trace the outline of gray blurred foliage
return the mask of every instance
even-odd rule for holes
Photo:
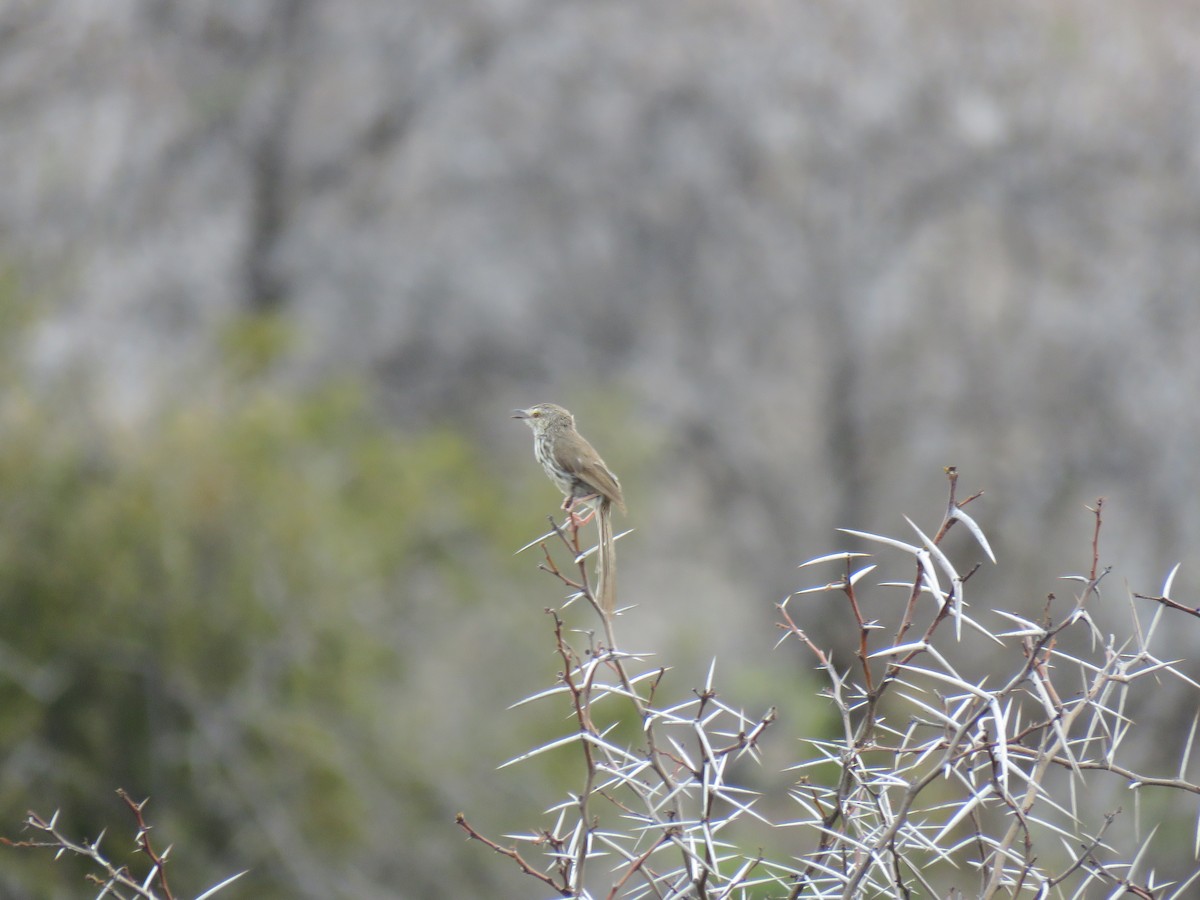
[[[700,672],[714,651],[756,691],[791,669],[770,654],[772,602],[796,587],[794,563],[843,544],[834,527],[895,531],[904,515],[936,518],[944,464],[987,492],[979,513],[1009,574],[997,603],[1034,615],[1059,576],[1086,564],[1089,521],[1081,506],[1106,494],[1109,592],[1154,591],[1173,562],[1183,561],[1177,594],[1197,586],[1197,420],[1200,236],[1200,8],[1184,0],[1036,2],[548,2],[544,0],[274,0],[9,0],[0,7],[0,259],[8,304],[27,325],[10,351],[22,387],[6,406],[51,405],[32,433],[61,438],[55,408],[73,416],[77,447],[91,428],[153,434],[194,407],[238,412],[223,379],[244,367],[298,404],[328,381],[360,382],[392,425],[401,455],[427,430],[447,427],[471,448],[461,463],[500,485],[491,511],[430,500],[417,517],[439,528],[429,546],[476,572],[534,535],[555,501],[506,409],[546,399],[566,404],[627,485],[635,534],[622,543],[622,589],[648,645],[672,647]],[[275,870],[282,896],[393,896],[402,883],[416,896],[459,896],[497,883],[473,847],[457,852],[445,817],[478,790],[516,784],[490,772],[505,754],[471,742],[505,727],[502,705],[531,691],[526,651],[452,654],[452,616],[477,635],[505,627],[534,642],[551,589],[530,570],[498,561],[487,591],[469,579],[451,586],[470,614],[446,610],[445,587],[418,551],[401,561],[411,574],[373,596],[409,634],[443,630],[447,638],[390,645],[408,670],[371,689],[425,692],[439,747],[469,747],[440,785],[410,763],[354,768],[373,804],[342,861],[291,854],[318,871]],[[268,796],[228,801],[238,786],[215,778],[186,801],[200,803],[213,847],[241,841],[231,823],[253,806],[278,825],[300,814]],[[371,779],[411,777],[428,802],[415,809]],[[828,644],[847,639],[816,607],[808,626]],[[489,546],[477,520],[500,515],[510,526]],[[6,788],[6,809],[58,802],[54,795],[16,797]],[[283,860],[289,832],[263,828]],[[981,571],[973,600],[986,606],[989,574]],[[1170,703],[1143,714],[1171,728]],[[136,454],[121,463],[170,477]],[[448,478],[454,497],[478,482]],[[490,826],[518,827],[500,808]],[[1180,657],[1195,639],[1181,628]]]

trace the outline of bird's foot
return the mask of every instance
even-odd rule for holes
[[[587,497],[569,498],[565,501],[562,508],[568,513],[568,521],[571,528],[577,529],[587,524],[595,516],[595,508],[589,508],[586,514],[581,516],[573,510],[578,503],[585,503],[596,498],[597,494]]]
[[[595,508],[588,510],[586,514],[581,516],[573,511],[569,513],[569,519],[572,527],[577,528],[582,527],[592,520],[595,514]]]

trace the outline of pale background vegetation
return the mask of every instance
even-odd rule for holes
[[[846,545],[836,526],[897,533],[906,513],[922,524],[939,522],[944,465],[957,464],[1002,566],[972,580],[975,613],[994,604],[1035,618],[1062,575],[1089,565],[1087,504],[1105,495],[1105,599],[1157,590],[1175,561],[1180,599],[1200,585],[1196,394],[1200,388],[1200,7],[1184,0],[803,2],[466,0],[259,0],[6,0],[0,21],[0,833],[15,834],[26,809],[61,810],[78,833],[96,833],[122,812],[115,787],[145,796],[193,894],[242,867],[253,871],[226,895],[264,898],[524,896],[529,887],[454,829],[460,807],[493,833],[529,829],[558,792],[537,772],[493,767],[563,728],[561,718],[504,708],[554,679],[547,607],[561,596],[515,549],[540,532],[557,502],[509,408],[546,400],[566,405],[624,483],[634,533],[620,544],[624,631],[677,667],[678,691],[699,685],[714,653],[737,705],[778,704],[784,714],[766,749],[827,726],[809,699],[809,661],[773,651],[775,603],[798,586],[797,562]],[[5,850],[0,897],[79,897],[78,873]],[[1139,708],[1150,758],[1161,734],[1189,725],[1165,683],[1162,703]],[[855,639],[815,601],[801,624],[824,646]],[[1173,659],[1197,678],[1195,626],[1180,619]]]

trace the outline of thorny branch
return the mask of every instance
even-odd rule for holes
[[[143,815],[143,810],[149,798],[138,802],[134,801],[124,789],[118,789],[117,794],[134,816],[137,822],[138,830],[135,838],[138,849],[146,853],[152,864],[157,875],[157,880],[165,898],[169,900],[173,897],[168,882],[166,871],[166,851],[160,855],[155,849],[150,838],[151,826],[147,824]]]
[[[758,806],[758,795],[730,782],[730,761],[757,754],[775,710],[753,719],[725,704],[710,679],[684,702],[666,702],[665,667],[645,668],[638,656],[618,649],[613,624],[594,602],[577,521],[556,525],[540,541],[544,569],[601,616],[603,640],[588,632],[583,652],[570,645],[563,615],[553,610],[555,649],[563,666],[554,689],[535,696],[566,698],[576,732],[523,755],[528,760],[557,747],[578,746],[582,787],[554,809],[558,822],[525,838],[547,857],[542,869],[459,821],[460,827],[565,897],[652,898],[833,898],[966,896],[937,884],[946,866],[955,866],[954,885],[973,872],[975,898],[1085,896],[1089,887],[1158,900],[1181,900],[1200,878],[1199,867],[1173,885],[1157,884],[1145,856],[1151,837],[1134,851],[1115,812],[1102,812],[1089,795],[1097,779],[1116,778],[1121,789],[1173,791],[1184,797],[1200,796],[1200,786],[1186,775],[1200,713],[1183,748],[1178,773],[1156,773],[1121,754],[1145,683],[1170,677],[1184,690],[1200,692],[1200,684],[1150,651],[1155,629],[1134,623],[1129,641],[1103,640],[1090,612],[1108,570],[1100,562],[1103,499],[1091,507],[1090,563],[1067,609],[1051,594],[1036,619],[1003,608],[972,610],[964,595],[981,562],[958,569],[942,548],[948,533],[961,523],[987,557],[996,562],[984,533],[965,510],[982,492],[958,500],[958,472],[950,466],[945,513],[929,537],[910,522],[918,541],[850,532],[908,555],[916,565],[896,614],[862,580],[876,565],[856,569],[865,553],[847,552],[818,558],[803,566],[838,562],[839,580],[792,594],[777,606],[782,641],[792,639],[815,661],[838,726],[835,738],[809,737],[814,754],[795,763],[791,798],[800,815],[781,814],[777,800]],[[818,591],[839,595],[856,638],[849,660],[838,661],[808,636],[796,597]],[[752,819],[791,833],[781,839],[792,855],[779,858],[749,849],[737,826]],[[1159,596],[1132,595],[1156,602],[1158,613],[1199,611],[1170,598],[1170,577]],[[613,741],[624,719],[636,724],[640,735],[635,748]],[[1078,631],[1095,652],[1073,651]],[[557,565],[553,555],[569,552],[572,566]]]
[[[175,900],[166,873],[166,863],[171,847],[159,853],[150,837],[152,828],[143,815],[148,800],[136,801],[123,789],[118,789],[117,794],[131,813],[137,826],[135,841],[137,850],[145,854],[151,864],[149,872],[138,881],[127,866],[114,864],[100,849],[105,833],[101,833],[96,839],[75,841],[67,836],[58,826],[58,812],[47,819],[32,811],[28,812],[24,824],[26,829],[42,833],[43,838],[13,840],[0,836],[0,844],[21,849],[53,849],[57,858],[66,852],[90,860],[102,874],[89,873],[86,878],[101,888],[98,898],[157,900]],[[242,876],[243,871],[206,890],[197,900],[206,900]],[[153,888],[156,883],[159,893]]]
[[[89,875],[88,878],[104,888],[102,894],[109,893],[117,897],[125,896],[120,893],[121,889],[132,892],[129,896],[139,897],[145,900],[159,900],[159,895],[133,878],[126,867],[115,865],[101,853],[100,846],[104,836],[103,832],[93,841],[86,840],[74,841],[57,828],[58,813],[47,819],[30,810],[25,820],[25,827],[48,835],[46,839],[11,840],[0,836],[0,843],[17,848],[44,848],[56,850],[56,856],[66,852],[89,859],[103,872],[102,876]]]
[[[854,666],[864,674],[861,683],[851,684],[799,626],[783,601],[780,628],[812,653],[830,682],[827,693],[842,719],[842,742],[813,742],[821,754],[808,765],[836,764],[840,776],[826,789],[805,781],[803,793],[792,794],[809,813],[819,836],[792,883],[791,897],[909,896],[910,878],[932,893],[924,871],[932,861],[949,859],[944,843],[955,827],[974,829],[973,846],[982,865],[979,897],[1011,896],[1033,881],[1039,896],[1069,878],[1113,880],[1111,869],[1094,857],[1111,850],[1100,841],[1111,819],[1089,838],[1084,820],[1051,800],[1047,780],[1050,768],[1068,769],[1076,779],[1086,772],[1106,772],[1129,780],[1135,788],[1162,787],[1194,795],[1200,788],[1186,779],[1140,775],[1112,758],[1126,724],[1108,727],[1133,682],[1144,674],[1173,672],[1172,666],[1141,651],[1130,656],[1107,648],[1103,664],[1085,663],[1057,649],[1062,633],[1080,623],[1095,632],[1085,606],[1108,571],[1099,564],[1102,499],[1095,504],[1089,572],[1071,613],[1056,624],[1047,612],[1041,625],[1010,615],[1019,628],[1010,635],[995,635],[967,617],[960,593],[978,564],[959,577],[938,548],[955,522],[965,522],[990,557],[990,549],[962,507],[980,494],[956,501],[957,471],[949,468],[950,496],[942,523],[923,548],[893,539],[854,533],[916,555],[917,569],[898,627],[887,644],[870,648],[863,638],[877,638],[882,628],[865,614],[853,567],[862,554],[844,554],[844,577],[823,590],[841,592],[860,638]],[[1004,683],[993,689],[963,675],[940,648],[944,622],[957,620],[1001,646],[1016,636],[1020,657]],[[1053,858],[1056,838],[1073,830],[1082,838],[1088,860],[1052,876],[1044,868]],[[930,807],[921,799],[928,786],[948,778],[963,786],[957,802]],[[938,607],[919,641],[908,638],[919,616],[919,599],[932,594]],[[980,811],[996,806],[1007,810],[1010,819],[1000,835],[990,835]],[[889,721],[907,705],[915,714],[900,732]],[[1115,882],[1137,895],[1148,889],[1126,876]],[[871,660],[890,659],[881,678],[872,679]],[[937,724],[937,736],[921,741],[916,733]],[[1089,677],[1081,695],[1071,668]],[[951,578],[949,589],[939,589],[934,570]],[[935,690],[942,703],[936,707],[925,700]],[[1066,677],[1073,682],[1068,690],[1055,685]],[[900,737],[899,744],[880,739],[889,733]],[[1019,840],[1021,852],[1015,856],[1011,847]]]
[[[507,848],[499,845],[478,832],[470,825],[462,813],[458,813],[455,818],[456,824],[466,832],[471,839],[478,841],[497,853],[513,860],[524,873],[540,881],[552,890],[564,897],[576,896],[567,885],[556,883],[554,879],[531,865],[513,848]],[[542,840],[549,840],[549,835],[543,835]]]
[[[736,818],[753,815],[751,794],[726,782],[729,761],[757,751],[759,740],[776,717],[773,709],[755,720],[724,705],[710,680],[689,702],[664,709],[657,702],[666,669],[639,667],[640,659],[618,648],[613,617],[605,616],[592,590],[579,518],[569,517],[561,526],[552,519],[549,533],[531,544],[542,551],[540,566],[570,591],[568,603],[583,597],[599,617],[604,638],[598,643],[589,632],[587,649],[582,652],[571,645],[562,613],[551,609],[556,652],[562,664],[556,689],[548,695],[566,697],[575,726],[575,735],[529,753],[526,758],[567,743],[579,749],[583,781],[570,802],[558,805],[558,823],[532,840],[540,848],[553,848],[553,876],[530,865],[514,848],[504,848],[458,820],[471,836],[513,859],[523,870],[571,897],[591,896],[587,883],[601,878],[588,874],[591,862],[607,855],[612,870],[606,896],[631,891],[646,897],[679,897],[681,885],[690,885],[698,897],[754,883],[756,866],[741,861],[731,870],[730,854],[715,836]],[[622,746],[609,739],[614,727],[624,718],[642,735],[638,748]],[[570,554],[571,567],[556,563],[555,552]],[[633,829],[609,826],[620,822],[633,823]],[[612,708],[614,699],[624,704],[624,711]],[[606,719],[596,719],[602,702]]]

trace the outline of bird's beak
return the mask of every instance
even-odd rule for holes
[[[514,409],[512,412],[511,418],[518,419],[526,419],[530,418],[529,411],[522,409]]]

